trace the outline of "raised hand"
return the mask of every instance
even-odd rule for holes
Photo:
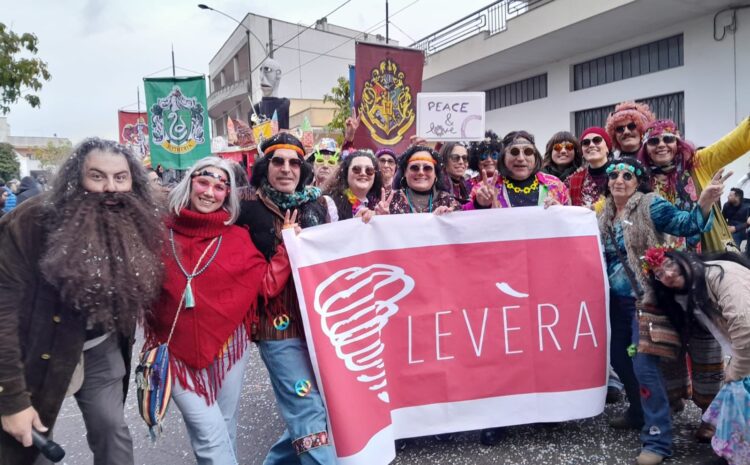
[[[486,208],[492,207],[496,209],[499,205],[497,198],[498,190],[496,186],[498,174],[496,171],[492,177],[488,179],[485,170],[481,170],[482,180],[476,194],[476,200],[479,205]]]
[[[285,212],[284,221],[282,228],[285,229],[293,228],[297,236],[301,232],[301,228],[297,222],[298,210],[296,209],[292,211],[288,210]]]
[[[361,120],[357,112],[356,107],[352,107],[352,116],[348,117],[345,122],[345,133],[344,140],[351,143],[354,139],[355,134],[359,126]]]
[[[412,135],[411,137],[410,135],[410,146],[425,146],[427,145],[427,141],[423,138],[416,135]]]
[[[375,206],[375,213],[379,215],[388,214],[390,213],[389,208],[395,191],[393,189],[386,198],[386,192],[385,188],[381,188],[381,197],[379,202]]]
[[[709,183],[704,187],[698,200],[698,202],[705,217],[709,216],[713,204],[719,201],[724,191],[724,182],[735,173],[731,171],[724,175],[724,168],[718,170]]]

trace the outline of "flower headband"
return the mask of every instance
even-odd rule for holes
[[[629,164],[623,163],[611,164],[606,170],[607,175],[615,170],[621,171],[625,170],[629,171],[639,177],[644,173],[641,169]]]
[[[200,176],[206,176],[214,178],[223,183],[228,187],[230,186],[230,182],[221,175],[204,169],[200,172],[196,171],[191,174],[191,179]]]
[[[649,248],[641,258],[641,269],[644,275],[645,275],[657,268],[661,267],[666,259],[666,253],[682,248],[684,244],[684,239],[679,239],[672,243],[658,245]]]

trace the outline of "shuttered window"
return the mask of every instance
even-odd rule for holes
[[[670,119],[674,121],[683,135],[685,134],[684,121],[684,92],[675,93],[636,100],[640,102],[648,104],[652,112],[656,115],[657,119]],[[615,104],[611,105],[578,111],[574,114],[576,134],[581,134],[586,128],[594,126],[606,127],[605,126],[608,115],[615,109]]]
[[[534,100],[547,97],[547,75],[546,73],[503,85],[486,91],[486,111],[493,110]]]
[[[684,65],[683,34],[681,34],[653,42],[574,65],[574,90],[579,90],[623,80]]]

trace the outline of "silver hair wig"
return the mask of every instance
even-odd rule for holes
[[[222,208],[228,212],[230,217],[225,224],[230,225],[236,221],[240,211],[239,198],[233,169],[231,163],[227,160],[214,156],[210,156],[198,160],[186,173],[184,177],[169,194],[169,211],[179,216],[181,209],[189,207],[193,173],[197,172],[209,167],[213,167],[223,170],[228,176],[230,187],[228,195],[225,199]]]

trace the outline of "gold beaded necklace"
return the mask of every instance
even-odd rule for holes
[[[527,195],[534,191],[538,189],[539,185],[538,179],[535,178],[533,182],[530,186],[524,187],[519,187],[514,185],[509,179],[505,178],[503,182],[507,190],[511,190],[517,194],[523,193],[523,194]]]

